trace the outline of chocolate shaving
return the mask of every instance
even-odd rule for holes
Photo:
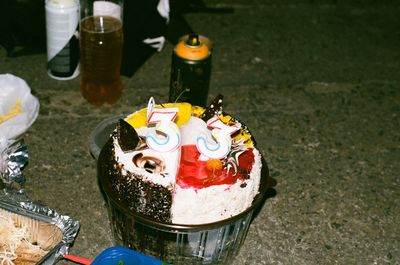
[[[117,124],[116,137],[117,135],[118,142],[121,148],[124,152],[135,150],[139,142],[139,137],[135,129],[128,123],[124,120],[120,118]]]
[[[201,119],[206,122],[213,117],[213,116],[218,115],[223,112],[222,111],[223,95],[219,94],[213,101],[205,110],[200,116]]]

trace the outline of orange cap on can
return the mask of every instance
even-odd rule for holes
[[[175,47],[175,52],[179,57],[190,60],[201,60],[209,56],[209,50],[208,45],[207,45],[201,41],[199,35],[195,34],[190,34],[187,38],[180,41]]]

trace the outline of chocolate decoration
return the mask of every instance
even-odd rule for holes
[[[144,156],[143,153],[140,152],[133,157],[132,161],[136,167],[145,169],[147,171],[152,174],[159,173],[163,172],[165,169],[165,163],[157,157],[148,156]]]
[[[139,137],[137,133],[133,127],[123,119],[119,119],[118,123],[117,124],[116,137],[117,135],[118,142],[123,152],[131,151],[135,150],[138,145],[139,141]]]
[[[200,116],[201,119],[206,122],[211,118],[216,115],[218,115],[223,112],[222,111],[223,95],[219,94],[213,101],[205,110]]]

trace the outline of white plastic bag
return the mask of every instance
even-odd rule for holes
[[[21,113],[11,118],[0,123],[0,138],[11,139],[15,139],[27,130],[37,118],[40,105],[38,99],[31,94],[31,89],[24,80],[11,74],[0,74],[0,115],[6,115],[19,99],[22,109]]]

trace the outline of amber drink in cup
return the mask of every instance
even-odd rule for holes
[[[83,96],[88,102],[96,106],[100,106],[106,103],[113,104],[117,102],[121,95],[123,86],[120,74],[120,68],[122,57],[123,31],[122,28],[122,12],[123,4],[122,0],[117,0],[113,1],[109,0],[98,1],[88,0],[83,0],[81,4],[80,37],[80,46],[81,80],[80,88]]]

